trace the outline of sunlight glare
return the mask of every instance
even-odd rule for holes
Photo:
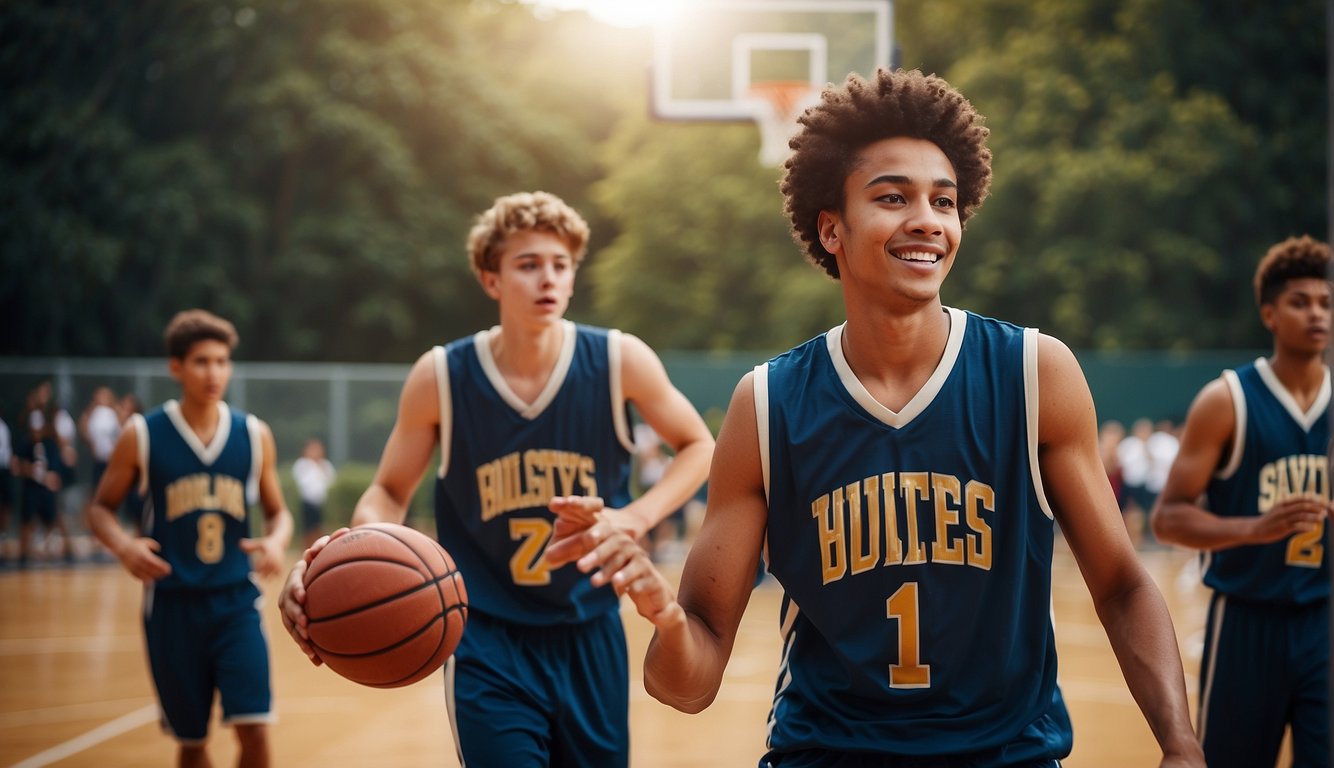
[[[607,24],[620,27],[647,26],[666,21],[679,12],[694,0],[524,0],[538,5],[563,10],[585,9],[593,18]]]

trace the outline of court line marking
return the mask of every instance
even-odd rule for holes
[[[119,712],[124,712],[127,706],[134,705],[138,706],[151,699],[143,697],[91,702],[20,710],[0,713],[0,728],[13,728],[55,723],[63,723],[78,720],[94,720],[110,717]]]
[[[155,704],[140,708],[26,759],[14,765],[13,768],[40,768],[76,754],[129,731],[158,720],[158,709]]]

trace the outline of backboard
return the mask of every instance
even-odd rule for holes
[[[879,67],[891,68],[894,56],[892,0],[717,0],[689,5],[655,26],[650,95],[654,117],[666,120],[697,121],[756,120],[765,136],[764,162],[780,163],[786,150],[786,137],[801,111],[816,100],[826,83],[841,83],[850,71],[869,76]]]

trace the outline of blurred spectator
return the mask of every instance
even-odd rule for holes
[[[29,393],[21,431],[22,436],[15,444],[15,469],[22,482],[23,490],[20,509],[20,567],[28,567],[33,556],[33,537],[37,524],[41,523],[47,540],[53,530],[59,533],[62,541],[64,557],[67,562],[73,562],[73,549],[64,517],[59,508],[58,495],[64,486],[64,477],[70,473],[66,459],[73,451],[63,444],[57,425],[61,423],[50,397],[50,382],[44,382]]]
[[[323,509],[336,476],[335,468],[327,458],[324,444],[317,438],[310,438],[306,443],[301,456],[294,462],[292,471],[301,501],[301,520],[306,548],[310,547],[322,534]]]
[[[89,449],[93,468],[91,486],[95,490],[107,465],[121,429],[121,419],[116,407],[115,395],[108,386],[98,386],[80,418],[80,433]]]
[[[671,461],[658,434],[648,424],[640,423],[634,427],[634,439],[638,472],[639,493],[644,493],[654,486],[663,476]],[[686,528],[685,507],[675,510],[648,533],[649,540],[647,548],[654,560],[660,562],[675,562],[683,559]]]
[[[1147,487],[1148,479],[1152,466],[1152,462],[1146,443],[1153,432],[1153,422],[1147,418],[1139,418],[1134,421],[1129,435],[1122,439],[1117,449],[1117,456],[1122,476],[1124,504],[1122,509],[1127,527],[1133,541],[1137,546],[1141,543],[1149,512],[1152,508],[1153,496]]]
[[[1145,448],[1150,460],[1150,466],[1145,485],[1149,502],[1145,512],[1151,511],[1166,483],[1169,472],[1178,452],[1179,442],[1176,432],[1176,427],[1171,420],[1162,420],[1157,423],[1153,432],[1145,441]],[[1151,527],[1147,519],[1142,535],[1145,542],[1155,541]]]

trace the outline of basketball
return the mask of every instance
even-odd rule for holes
[[[397,524],[376,523],[360,526],[328,543],[314,558],[305,574],[306,610],[310,640],[320,659],[339,675],[368,687],[389,688],[405,686],[431,675],[453,653],[464,631],[468,611],[465,584],[450,555],[430,536]]]

